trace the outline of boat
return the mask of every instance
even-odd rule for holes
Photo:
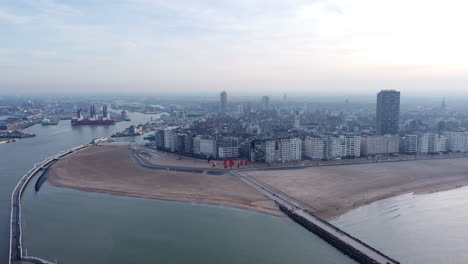
[[[90,113],[89,117],[84,118],[83,113],[83,109],[81,108],[77,110],[77,117],[71,119],[71,124],[74,125],[111,125],[115,124],[116,121],[110,118],[110,114],[107,110],[107,106],[105,104],[103,107],[103,114],[100,118],[96,113],[94,105],[90,107]]]
[[[115,120],[105,119],[90,120],[86,119],[81,120],[77,119],[72,119],[71,122],[72,125],[111,125],[115,124]]]
[[[41,125],[57,125],[58,123],[59,122],[48,118],[44,118],[41,122]]]

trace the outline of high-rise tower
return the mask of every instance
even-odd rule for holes
[[[220,94],[220,112],[225,113],[227,110],[227,93],[226,91],[222,91]]]
[[[393,134],[398,134],[399,126],[400,99],[400,92],[393,90],[383,90],[377,94],[377,98],[376,121],[376,129],[378,135]]]

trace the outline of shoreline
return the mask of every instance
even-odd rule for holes
[[[216,202],[216,200],[208,200],[200,201],[196,199],[164,196],[157,196],[147,195],[139,193],[135,193],[120,191],[114,191],[110,190],[87,187],[78,187],[73,185],[69,185],[56,182],[52,180],[47,180],[49,184],[55,187],[76,190],[86,192],[90,192],[127,197],[148,199],[164,201],[186,203],[207,206],[224,207],[243,210],[280,217],[285,217],[284,214],[276,210],[270,210],[265,208],[259,207],[254,207],[247,205],[239,203],[233,202]]]
[[[253,179],[293,201],[324,219],[330,221],[351,211],[378,201],[406,194],[419,195],[428,194],[460,188],[468,185],[468,164],[466,159],[417,160],[410,162],[397,162],[362,164],[350,164],[346,166],[324,166],[287,170],[270,170],[266,171],[258,170],[244,171],[240,173]]]
[[[371,204],[376,202],[385,200],[404,195],[426,195],[433,194],[441,192],[449,191],[461,188],[466,187],[468,186],[468,181],[467,183],[453,187],[449,187],[440,189],[432,189],[428,190],[427,188],[423,188],[419,190],[414,190],[406,192],[397,193],[393,193],[385,196],[381,198],[372,199],[367,201],[364,203],[344,209],[340,210],[340,212],[336,214],[334,214],[330,216],[323,216],[323,217],[319,215],[321,217],[325,220],[328,221],[332,221],[352,211]],[[433,187],[436,188],[437,186]]]

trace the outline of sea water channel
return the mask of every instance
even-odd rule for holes
[[[355,263],[336,249],[285,217],[279,217],[233,208],[128,197],[79,191],[51,186],[46,182],[38,192],[34,192],[34,184],[29,185],[23,197],[23,244],[25,253],[59,263],[240,263]],[[66,149],[89,142],[94,138],[102,136],[106,137],[131,125],[149,121],[152,116],[129,112],[132,121],[118,123],[113,126],[86,126],[72,127],[68,121],[61,121],[57,126],[46,126],[36,125],[24,131],[37,134],[34,138],[22,139],[13,143],[0,145],[0,183],[0,226],[0,264],[8,261],[10,202],[11,192],[21,176],[37,162]],[[130,141],[141,142],[142,137],[137,137]]]

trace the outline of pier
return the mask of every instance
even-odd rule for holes
[[[247,176],[243,176],[237,172],[232,172],[233,175],[238,177],[243,181],[249,185],[260,191],[275,202],[281,210],[293,220],[318,236],[342,252],[360,263],[367,264],[399,264],[399,262],[389,257],[377,250],[335,226],[306,210],[301,208],[297,203],[287,198],[281,193],[277,192]]]
[[[9,264],[26,264],[30,263],[41,264],[54,264],[52,262],[35,257],[23,255],[22,234],[21,205],[21,199],[23,192],[27,185],[31,180],[39,171],[44,170],[51,166],[55,162],[64,156],[65,156],[85,148],[89,145],[82,145],[63,152],[61,152],[54,156],[48,158],[41,162],[35,164],[33,168],[26,173],[20,180],[14,189],[11,199],[11,212],[10,237]]]

